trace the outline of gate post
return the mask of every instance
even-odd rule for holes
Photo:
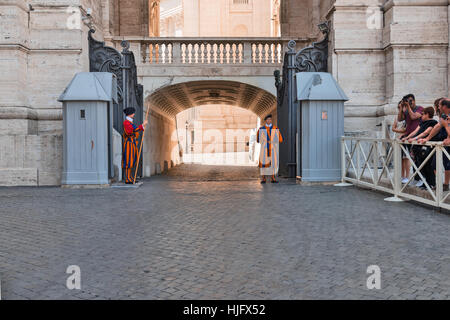
[[[443,184],[442,177],[444,173],[443,166],[443,153],[442,148],[444,148],[440,145],[435,145],[436,151],[436,194],[437,206],[441,206],[442,197],[443,193]]]
[[[393,197],[389,197],[384,199],[385,201],[396,202],[403,202],[403,200],[402,199],[398,197],[401,189],[401,174],[402,164],[400,143],[396,140],[392,142],[394,153],[394,195]]]
[[[344,137],[341,137],[341,182],[334,185],[336,187],[341,187],[352,186],[352,184],[350,183],[345,182],[346,172],[346,143]]]
[[[290,178],[296,177],[297,173],[297,166],[296,162],[297,152],[296,140],[297,132],[299,132],[298,139],[301,139],[301,132],[297,126],[297,104],[295,100],[296,96],[296,85],[294,80],[294,76],[296,72],[295,63],[296,49],[296,42],[292,40],[288,44],[288,49],[285,53],[283,65],[283,84],[279,83],[278,98],[278,102],[282,101],[282,105],[278,105],[277,112],[278,126],[280,126],[282,131],[286,132],[284,139],[284,143],[280,145],[280,173]]]

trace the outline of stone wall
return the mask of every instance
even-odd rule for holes
[[[115,6],[116,14],[118,18],[115,22],[119,28],[115,30],[117,35],[124,36],[148,36],[148,0],[119,0],[114,4]]]
[[[0,3],[0,74],[5,75],[0,80],[0,185],[59,185],[62,171],[62,117],[61,104],[56,100],[77,71],[88,71],[87,28],[81,21],[80,9],[83,14],[87,8],[92,8],[93,17],[97,30],[96,36],[102,38],[102,1],[90,0],[68,0],[59,2],[40,0],[12,0]]]
[[[306,39],[315,40],[319,35],[317,28],[320,18],[320,0],[281,0],[281,35],[283,38],[298,39]]]
[[[383,120],[392,121],[397,102],[407,93],[415,93],[418,105],[430,106],[436,98],[448,95],[448,0],[338,0],[332,1],[326,0],[322,2],[321,12],[331,23],[329,68],[351,100],[346,103],[345,117],[345,130],[349,132],[372,133],[380,130],[380,125]]]
[[[145,134],[145,141],[143,149],[143,167],[144,176],[147,177],[158,174],[181,163],[178,145],[178,140],[176,128],[176,122],[174,118],[169,118],[151,110],[149,116],[149,129]]]

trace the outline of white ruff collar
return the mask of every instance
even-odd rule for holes
[[[132,124],[134,119],[130,117],[127,116],[126,119],[131,122],[132,122]]]

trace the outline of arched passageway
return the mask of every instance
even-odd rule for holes
[[[148,176],[158,174],[181,163],[184,155],[197,150],[189,150],[185,147],[188,133],[195,124],[189,122],[189,128],[184,126],[185,120],[177,121],[177,115],[186,110],[197,107],[208,107],[221,106],[222,111],[225,105],[230,109],[238,107],[247,110],[249,114],[254,114],[256,119],[261,118],[272,112],[276,123],[276,97],[265,90],[251,85],[234,81],[216,80],[204,80],[180,83],[162,87],[145,98],[145,109],[150,108],[150,129],[145,138],[143,158],[144,175]],[[222,127],[215,129],[209,125],[209,133],[201,137],[195,137],[198,146],[198,139],[211,139],[221,140],[216,137],[226,135],[231,132],[231,138],[244,143],[248,147],[249,138],[242,138],[242,135],[248,135],[247,128],[239,128],[235,123],[231,123],[228,128]],[[215,152],[211,146],[206,150]],[[259,125],[255,120],[254,129]],[[211,131],[215,135],[215,139],[211,137]],[[203,148],[199,149],[203,153]]]

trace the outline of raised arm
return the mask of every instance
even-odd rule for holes
[[[412,120],[415,120],[420,118],[422,114],[420,113],[422,112],[418,111],[414,112],[411,108],[412,107],[408,104],[407,106],[409,115]],[[418,110],[421,108],[416,109]]]

